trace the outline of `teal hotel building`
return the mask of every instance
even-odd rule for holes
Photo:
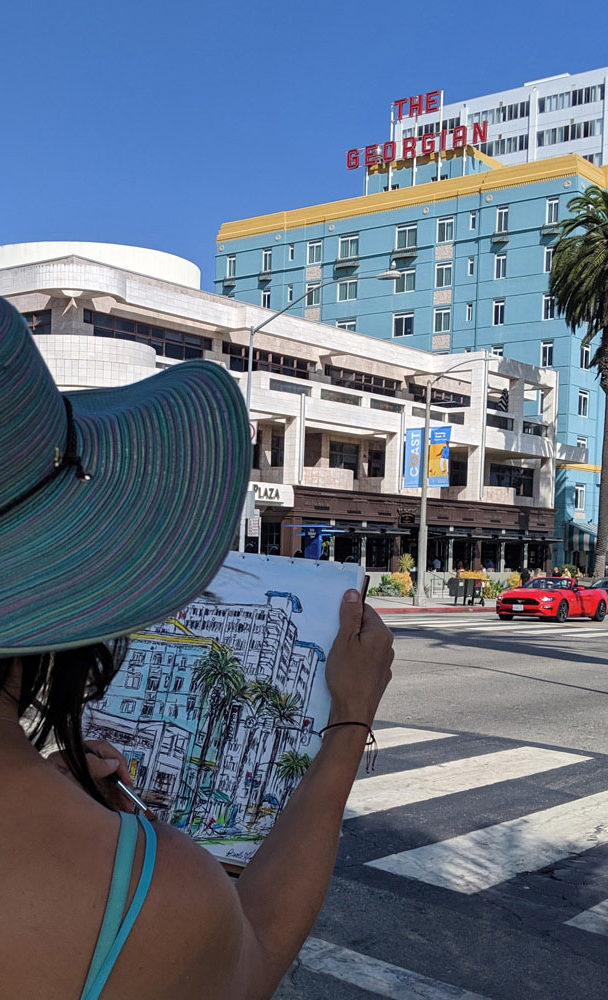
[[[471,145],[471,130],[460,130],[427,140],[415,159],[399,160],[400,144],[394,141],[360,151],[365,167],[365,195],[223,224],[218,234],[215,283],[218,293],[276,311],[292,305],[294,315],[432,352],[461,354],[482,350],[539,367],[553,367],[559,374],[558,439],[583,450],[584,462],[557,463],[554,562],[573,561],[585,570],[591,566],[597,527],[599,483],[605,399],[590,363],[593,349],[582,345],[584,330],[570,332],[547,291],[553,250],[570,199],[592,185],[608,188],[608,169],[574,153],[507,165]],[[532,393],[525,403],[531,433],[543,434],[541,400]],[[487,417],[509,429],[509,401],[505,397],[500,415],[492,411]],[[526,490],[526,483],[514,474],[513,481],[494,484]],[[388,271],[395,273],[392,280],[376,280]]]

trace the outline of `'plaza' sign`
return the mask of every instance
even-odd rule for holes
[[[487,141],[487,132],[488,124],[487,120],[480,123],[474,123],[470,129],[467,125],[460,125],[450,130],[441,128],[438,133],[426,133],[419,137],[415,135],[406,137],[399,142],[393,139],[380,144],[374,144],[347,150],[347,169],[355,169],[362,165],[366,167],[378,164],[386,164],[401,160],[408,160],[433,153],[457,149]],[[433,91],[397,100],[393,103],[399,122],[405,118],[416,118],[420,115],[440,111],[442,91]]]

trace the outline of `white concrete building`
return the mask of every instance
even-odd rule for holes
[[[405,430],[424,424],[423,387],[433,377],[432,427],[452,426],[450,485],[429,490],[429,556],[449,569],[458,562],[476,568],[493,562],[497,570],[550,563],[553,529],[555,460],[585,461],[584,449],[562,446],[556,442],[557,372],[478,352],[459,356],[437,355],[284,314],[255,337],[251,417],[258,424],[252,475],[261,530],[257,518],[250,519],[248,545],[289,555],[306,546],[320,524],[324,526],[329,558],[358,560],[377,573],[395,567],[401,551],[416,553],[420,491],[403,488],[403,458]],[[154,251],[94,244],[44,244],[0,248],[0,294],[9,298],[26,317],[61,389],[124,384],[191,357],[203,357],[228,368],[245,390],[249,329],[269,318],[269,310],[199,290],[197,269],[187,261]]]
[[[519,87],[495,93],[444,104],[442,119],[445,128],[451,131],[457,126],[488,122],[487,141],[479,146],[482,152],[507,164],[517,164],[575,152],[597,165],[608,164],[608,107],[606,102],[608,67],[575,74],[565,73],[528,82]],[[439,131],[440,113],[436,111],[416,117],[404,117],[394,122],[395,138],[399,141],[410,136]]]

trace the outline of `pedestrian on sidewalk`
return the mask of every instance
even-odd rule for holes
[[[219,364],[187,361],[128,387],[59,393],[23,319],[12,306],[0,298],[0,718],[0,885],[0,995],[21,1000],[176,1000],[262,1000],[271,996],[309,933],[327,891],[338,843],[343,810],[381,697],[390,676],[392,637],[375,612],[362,604],[358,591],[347,591],[340,611],[340,630],[327,661],[326,677],[331,696],[331,718],[321,749],[277,823],[235,887],[212,856],[173,827],[132,815],[110,776],[130,782],[126,760],[109,743],[83,744],[80,721],[84,703],[104,697],[124,651],[122,637],[167,617],[203,591],[221,565],[234,539],[248,482],[251,452],[248,416],[238,385]],[[39,754],[52,735],[62,751],[61,769]],[[35,718],[28,738],[20,721]]]

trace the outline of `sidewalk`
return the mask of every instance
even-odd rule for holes
[[[428,597],[425,607],[414,607],[411,598],[379,596],[370,596],[365,601],[380,614],[401,614],[469,613],[488,612],[495,613],[496,599],[486,599],[484,607],[478,604],[471,606],[460,604],[455,605],[453,598],[438,598]]]

